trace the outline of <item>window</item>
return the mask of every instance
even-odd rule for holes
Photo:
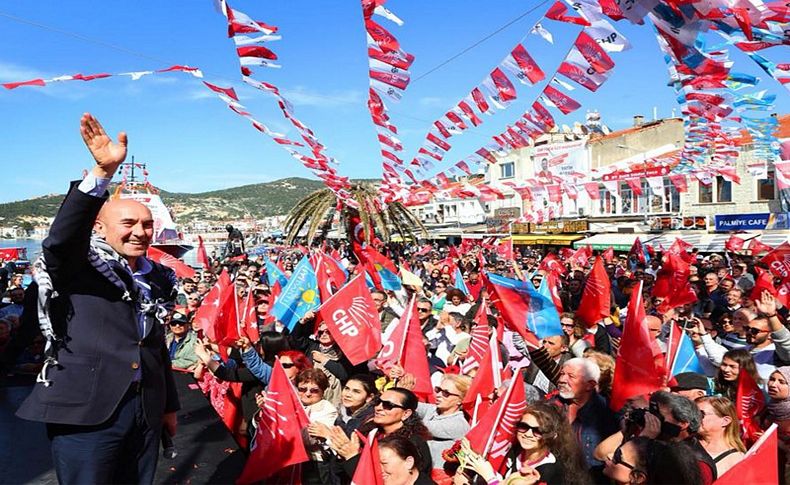
[[[633,207],[633,194],[631,189],[628,184],[624,182],[620,184],[621,208],[621,214],[630,214],[634,212]]]
[[[616,199],[612,196],[608,190],[604,188],[599,188],[599,197],[598,214],[604,215],[609,214],[613,214],[616,209]]]
[[[726,180],[720,176],[716,176],[717,196],[717,202],[732,202],[732,183]]]
[[[767,173],[767,178],[763,179],[759,179],[756,181],[757,185],[757,195],[756,199],[762,201],[774,200],[776,196],[775,187],[775,174],[772,170]]]
[[[500,178],[513,178],[515,175],[515,166],[514,162],[505,162],[500,165],[501,172],[500,173]]]
[[[702,184],[702,182],[699,182],[699,203],[713,203],[713,183],[706,185]]]

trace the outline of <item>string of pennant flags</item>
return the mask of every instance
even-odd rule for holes
[[[376,20],[380,18],[402,27],[404,21],[384,6],[387,0],[361,0],[369,67],[368,107],[380,149],[382,170],[381,203],[400,201],[410,204],[426,202],[430,197],[478,198],[484,201],[504,198],[505,187],[518,193],[522,198],[544,203],[529,216],[539,220],[563,215],[562,198],[575,200],[581,192],[593,199],[601,198],[600,185],[617,198],[622,180],[639,196],[643,178],[654,195],[664,198],[663,176],[668,176],[679,192],[687,190],[687,175],[695,176],[702,184],[710,184],[714,175],[738,183],[735,166],[744,132],[749,135],[754,155],[767,163],[778,159],[777,118],[770,116],[777,95],[756,88],[761,79],[731,70],[734,62],[728,57],[732,46],[747,56],[775,81],[790,90],[790,64],[773,62],[759,52],[772,47],[790,44],[785,27],[790,20],[790,8],[778,1],[735,0],[723,3],[706,0],[645,0],[622,2],[614,0],[556,0],[528,32],[483,79],[431,124],[413,158],[406,164],[399,133],[386,104],[400,102],[410,82],[410,68],[416,57],[404,50],[393,33]],[[616,64],[610,55],[629,49],[631,44],[610,22],[625,20],[642,25],[647,18],[653,26],[683,118],[686,140],[680,149],[640,163],[659,170],[653,176],[607,178],[607,173],[627,173],[630,167],[619,164],[564,178],[535,177],[519,184],[504,181],[499,188],[476,180],[453,184],[450,180],[462,175],[472,175],[511,151],[529,146],[558,125],[549,108],[566,115],[576,112],[582,105],[570,94],[579,86],[593,93],[609,78]],[[282,116],[299,135],[298,140],[271,130],[240,103],[234,87],[204,80],[201,69],[177,64],[160,70],[68,75],[1,84],[6,90],[73,81],[91,81],[113,77],[127,77],[133,79],[179,71],[200,79],[226,106],[280,146],[323,181],[342,203],[355,207],[349,178],[338,173],[339,162],[327,154],[326,148],[307,124],[297,118],[292,104],[275,84],[257,78],[254,68],[282,68],[269,43],[282,39],[277,28],[231,7],[226,0],[215,1],[227,21],[227,32],[236,47],[242,82],[274,97]],[[519,97],[516,85],[532,88],[542,82],[546,83],[526,111],[480,148],[432,177],[427,176],[445,159],[452,146],[450,139],[483,124],[487,116],[509,109]],[[580,30],[557,69],[548,76],[523,44],[528,35],[536,35],[553,44],[547,20],[581,26]],[[704,34],[716,31],[724,41],[722,45],[707,45]],[[787,179],[790,174],[781,173],[777,162],[777,177]]]

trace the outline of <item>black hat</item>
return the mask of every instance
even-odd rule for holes
[[[709,388],[709,383],[708,378],[701,374],[693,372],[685,372],[677,374],[674,378],[677,384],[671,387],[671,391],[695,390],[698,389],[708,392]]]

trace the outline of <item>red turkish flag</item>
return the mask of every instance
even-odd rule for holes
[[[614,256],[614,252],[613,247],[610,246],[610,247],[605,250],[602,254],[602,258],[608,263],[609,263],[613,260]]]
[[[508,260],[513,259],[513,249],[512,240],[505,241],[501,240],[495,247],[495,251],[498,257]]]
[[[197,262],[202,265],[204,269],[209,269],[210,265],[206,249],[203,242],[202,236],[198,236],[198,241],[199,243],[197,251]]]
[[[727,251],[734,252],[738,252],[742,250],[745,243],[745,240],[735,235],[731,235],[725,243],[724,247]]]
[[[196,322],[197,327],[202,330],[209,339],[214,342],[218,342],[214,327],[215,322],[219,313],[222,296],[231,285],[230,279],[226,270],[223,270],[214,286],[206,295],[203,300],[201,305],[197,310],[194,318]]]
[[[592,248],[589,244],[579,248],[571,255],[569,259],[575,263],[580,266],[586,266],[590,257],[592,257]]]
[[[379,455],[378,440],[376,436],[377,430],[375,427],[366,438],[358,431],[354,431],[358,436],[363,447],[360,453],[358,462],[351,481],[351,485],[384,485],[383,477]]]
[[[771,252],[774,248],[761,242],[756,237],[750,240],[748,249],[750,250],[752,256],[756,256],[763,252]]]
[[[678,192],[683,193],[688,191],[688,185],[687,180],[685,175],[669,175],[669,178],[672,184],[674,185]]]
[[[170,268],[174,270],[177,277],[180,278],[191,278],[195,276],[195,270],[184,262],[165,252],[152,246],[149,246],[147,255],[149,259]]]
[[[474,427],[469,430],[465,436],[473,450],[482,456],[486,457],[495,470],[501,471],[506,456],[514,440],[516,423],[520,420],[527,407],[524,380],[517,376],[511,379],[510,384],[503,395],[491,406]]]
[[[251,340],[251,342],[257,342],[260,338],[258,323],[257,307],[254,296],[254,291],[249,291],[244,303],[240,317],[241,329],[241,333]]]
[[[601,258],[597,257],[594,263],[591,271],[587,278],[583,291],[580,303],[576,315],[589,327],[593,327],[601,320],[611,314],[611,283],[605,270]]]
[[[278,359],[275,363],[271,379],[259,417],[257,430],[251,446],[250,453],[241,475],[236,482],[240,484],[253,483],[263,480],[288,466],[308,461],[309,457],[305,449],[301,431],[309,425],[309,419],[291,383]]]
[[[629,302],[626,320],[616,361],[610,404],[612,410],[619,411],[628,399],[635,396],[646,395],[664,388],[666,371],[663,365],[663,355],[655,339],[651,337],[645,321],[646,317],[642,297],[642,281],[638,285],[633,289],[631,298]]]
[[[381,323],[370,292],[368,289],[363,275],[357,275],[347,284],[334,294],[324,301],[318,311],[335,341],[352,364],[357,365],[374,357],[382,349]]]
[[[548,273],[557,273],[563,275],[567,273],[567,269],[564,263],[553,253],[547,253],[541,261],[538,268],[539,271],[544,271]]]
[[[559,275],[554,272],[547,272],[544,276],[549,289],[552,301],[556,308],[558,313],[562,314],[563,310],[562,302],[559,291]]]
[[[779,483],[778,449],[777,424],[772,424],[750,449],[746,453],[742,459],[715,481],[714,485],[773,484]]]
[[[240,336],[239,322],[240,307],[234,284],[226,288],[221,297],[217,314],[213,326],[216,340],[215,342],[224,346],[232,346]]]
[[[736,413],[741,426],[741,436],[747,448],[757,441],[757,435],[762,431],[757,416],[762,412],[765,407],[765,397],[757,384],[745,369],[741,369],[738,381],[738,385],[736,395]]]

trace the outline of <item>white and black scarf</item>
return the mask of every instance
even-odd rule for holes
[[[133,276],[133,272],[126,259],[116,252],[104,239],[94,236],[91,240],[88,252],[88,261],[91,267],[100,273],[105,279],[122,292],[122,300],[135,303],[138,311],[145,314],[150,315],[161,321],[167,313],[167,309],[158,301],[149,301],[139,289]],[[58,365],[57,358],[57,352],[62,340],[55,332],[50,315],[50,306],[53,299],[59,297],[49,274],[43,253],[33,264],[33,278],[38,286],[37,308],[39,327],[46,340],[44,353],[45,361],[41,371],[36,380],[46,386],[51,385],[51,381],[45,377],[49,366]],[[129,276],[130,285],[123,279],[119,275],[116,271],[125,271]]]

